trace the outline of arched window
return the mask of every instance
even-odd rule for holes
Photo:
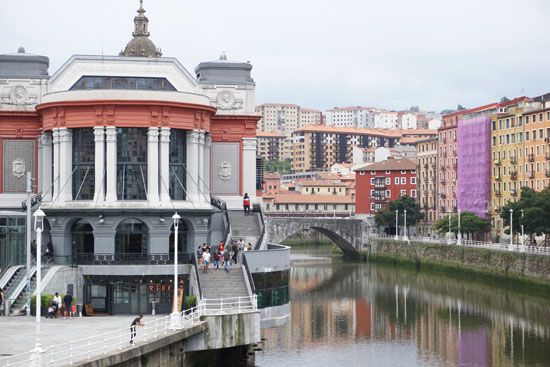
[[[180,220],[178,228],[178,254],[187,252],[187,242],[188,228],[185,222]],[[171,230],[169,241],[169,251],[170,255],[174,255],[174,236],[175,234],[174,225],[172,225]]]
[[[91,225],[87,222],[79,218],[73,225],[71,230],[72,242],[72,246],[73,256],[79,257],[87,255],[94,254],[94,240],[93,229]]]
[[[72,147],[72,158],[73,172],[72,186],[73,200],[93,200],[94,195],[95,181],[94,157],[95,151],[94,134],[92,128],[72,129],[73,136]]]
[[[115,253],[125,255],[143,255],[148,253],[148,227],[142,222],[134,218],[125,220],[118,225],[116,230],[115,245]]]
[[[186,184],[186,130],[181,130],[171,129],[170,133],[169,154],[169,193],[172,200],[185,200],[186,196],[185,194]]]
[[[147,129],[141,128],[117,128],[117,194],[118,200],[146,200],[147,164]]]

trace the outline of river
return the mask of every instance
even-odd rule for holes
[[[550,366],[550,300],[537,298],[503,287],[477,280],[401,268],[383,264],[350,263],[329,254],[326,249],[316,253],[302,250],[292,251],[291,286],[291,319],[286,325],[262,330],[262,351],[256,353],[256,365],[261,367],[276,366],[343,366],[347,367],[358,366],[432,366],[436,367],[473,366]]]

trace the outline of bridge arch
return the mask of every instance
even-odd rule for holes
[[[267,241],[273,243],[279,243],[294,234],[307,230],[314,230],[322,234],[328,238],[340,248],[346,256],[355,257],[359,256],[359,251],[366,242],[367,232],[367,225],[363,220],[357,219],[323,218],[285,217],[269,217],[266,222],[266,231]]]

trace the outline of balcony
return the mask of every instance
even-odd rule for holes
[[[385,182],[379,182],[375,181],[374,183],[374,187],[378,189],[385,189],[387,186]]]
[[[493,162],[494,165],[496,166],[500,166],[501,164],[501,163],[500,159],[495,159]]]
[[[455,170],[457,167],[457,162],[453,162],[452,165],[452,166]]]
[[[510,192],[511,196],[516,197],[517,195],[517,191],[515,190],[510,190]]]
[[[496,175],[495,177],[495,181],[501,181],[501,176],[500,175]]]
[[[545,171],[545,175],[546,177],[550,177],[550,169],[546,169]]]
[[[441,193],[440,196],[442,199],[446,199],[446,193]]]
[[[546,160],[550,160],[550,152],[548,152],[545,154],[545,158]]]
[[[494,207],[494,212],[496,213],[500,213],[501,212],[501,208],[499,207]]]
[[[527,178],[532,179],[536,176],[535,175],[533,171],[529,171],[528,173],[527,171]]]
[[[125,253],[81,253],[75,255],[73,259],[73,263],[80,265],[169,265],[174,263],[174,255],[165,253],[157,254]],[[192,263],[193,257],[193,253],[178,253],[178,260],[180,264]]]
[[[517,159],[514,155],[514,157],[511,157],[510,160],[511,164],[515,165],[516,163],[517,165]]]
[[[501,195],[501,191],[499,190],[495,190],[495,196],[500,197]]]
[[[515,172],[510,172],[510,176],[511,180],[517,180],[518,177],[517,172],[513,171]]]
[[[378,202],[386,202],[387,200],[387,198],[385,196],[381,195],[375,195],[372,197],[373,201]]]
[[[529,162],[533,162],[535,161],[535,157],[533,153],[529,154],[528,155],[528,160]]]
[[[441,206],[440,209],[440,213],[446,213],[446,207],[445,206]]]

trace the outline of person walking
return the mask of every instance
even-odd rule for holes
[[[198,266],[201,267],[202,267],[203,255],[202,246],[198,246],[197,252],[196,253]]]
[[[57,318],[60,314],[60,312],[62,304],[62,300],[58,292],[56,292],[53,299],[53,303],[56,305],[55,308],[55,317]]]
[[[66,319],[66,317],[71,317],[72,319],[72,306],[73,296],[69,293],[68,293],[64,296],[63,300],[64,306],[65,306],[63,315],[63,319]]]
[[[237,258],[239,251],[239,247],[237,243],[233,243],[232,249],[233,251],[233,261],[236,265],[237,263]]]
[[[238,263],[242,264],[243,262],[242,258],[245,246],[245,244],[244,239],[241,238],[238,243],[238,250],[237,257]]]
[[[220,255],[219,250],[214,250],[213,257],[213,262],[215,266],[215,268],[218,272],[220,266],[221,254]]]
[[[137,332],[136,331],[137,326],[144,326],[144,325],[141,321],[143,317],[143,315],[141,314],[133,320],[130,327],[130,334],[131,332],[130,340],[130,344],[134,344],[134,340],[136,337]]]
[[[204,272],[206,272],[208,271],[208,267],[211,259],[211,255],[208,249],[203,253],[204,266],[203,268]]]
[[[250,211],[250,198],[248,194],[249,193],[245,193],[243,197],[243,201],[244,215],[249,215]]]
[[[54,250],[52,241],[51,240],[47,242],[45,254],[47,258],[47,263],[53,263],[54,254]]]
[[[223,258],[224,256],[224,267],[226,272],[229,272],[230,270],[230,253],[227,249],[224,253]]]

